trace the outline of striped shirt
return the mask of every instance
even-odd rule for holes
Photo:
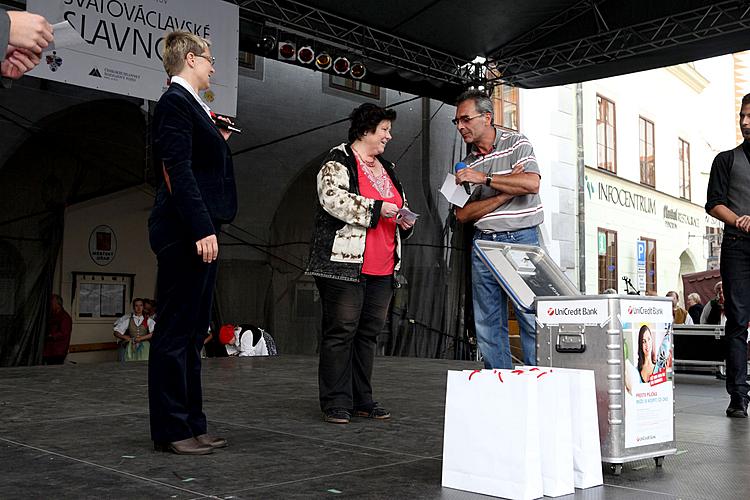
[[[541,174],[530,142],[523,134],[496,129],[496,139],[491,152],[485,155],[478,153],[473,145],[469,154],[464,160],[467,166],[489,175],[493,174],[498,175],[509,174],[516,165],[524,165],[524,172]],[[492,232],[513,231],[537,226],[543,222],[544,216],[540,197],[538,193],[517,196],[475,222],[475,227],[484,232]],[[470,201],[476,201],[498,195],[498,190],[480,184],[473,192]]]

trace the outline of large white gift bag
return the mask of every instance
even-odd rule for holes
[[[473,371],[449,371],[447,377],[443,457],[442,486],[511,499],[528,500],[541,497],[543,493],[539,439],[538,378],[529,376],[523,376],[523,372],[507,370],[477,370]]]
[[[538,396],[539,400],[538,409],[540,428],[539,434],[542,470],[543,490],[545,496],[554,497],[566,495],[574,493],[573,428],[571,409],[570,390],[571,377],[568,372],[555,369],[532,367],[523,367],[526,376],[538,378]]]
[[[554,372],[567,373],[570,378],[570,394],[573,442],[574,482],[576,488],[587,488],[602,485],[603,481],[601,458],[601,451],[594,371],[588,370],[553,368]]]

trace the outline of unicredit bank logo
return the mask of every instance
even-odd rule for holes
[[[661,308],[653,306],[646,307],[642,306],[629,306],[627,310],[628,315],[660,315],[665,313]]]
[[[549,307],[547,311],[549,316],[559,315],[564,316],[568,316],[575,315],[573,316],[598,315],[598,307],[586,307],[580,306],[578,307]]]

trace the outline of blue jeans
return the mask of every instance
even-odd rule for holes
[[[724,235],[721,248],[720,267],[724,293],[726,322],[725,327],[726,357],[726,389],[730,396],[730,406],[739,407],[747,404],[749,386],[746,379],[747,375],[748,348],[747,343],[747,328],[750,321],[750,239],[740,238],[733,235]]]
[[[496,280],[492,273],[472,250],[472,280],[474,317],[478,346],[482,354],[486,368],[512,368],[513,364],[510,348],[508,325],[507,295]],[[536,365],[536,333],[534,316],[523,312],[513,305],[519,325],[524,365]],[[537,227],[532,227],[514,231],[490,233],[475,232],[474,240],[485,240],[539,246]]]

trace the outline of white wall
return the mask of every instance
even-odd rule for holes
[[[643,214],[594,199],[586,195],[586,288],[588,293],[597,293],[597,226],[618,231],[618,274],[630,276],[636,283],[635,242],[641,236],[657,239],[657,291],[662,296],[670,289],[681,290],[680,255],[687,250],[698,271],[706,269],[704,204],[711,162],[718,152],[734,147],[735,134],[734,85],[732,55],[727,55],[695,63],[693,68],[682,64],[682,73],[663,68],[584,83],[584,155],[588,176],[593,181],[603,180],[613,185],[656,200],[656,215]],[[597,171],[596,94],[615,102],[616,116],[617,175]],[[655,128],[656,189],[640,184],[639,148],[639,116],[652,120]],[[678,147],[679,137],[690,143],[691,159],[691,200],[679,200]],[[702,220],[700,229],[680,223],[669,225],[663,216],[664,205]],[[691,87],[685,79],[698,82],[700,88]]]
[[[149,247],[147,221],[153,202],[151,187],[141,186],[71,206],[66,210],[64,239],[55,283],[59,283],[58,291],[63,299],[65,307],[73,317],[73,329],[70,345],[113,342],[113,318],[92,319],[75,317],[75,306],[72,302],[73,272],[135,274],[132,292],[132,297],[154,297],[156,274],[156,260]],[[89,256],[89,238],[93,229],[100,225],[106,225],[112,228],[117,238],[117,252],[111,262],[105,266],[98,265]],[[73,361],[116,360],[116,351],[69,354],[68,359]]]

